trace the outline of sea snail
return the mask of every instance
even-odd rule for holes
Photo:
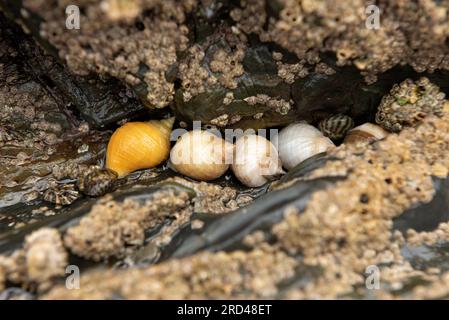
[[[363,142],[368,143],[384,139],[389,133],[378,125],[371,123],[365,123],[349,131],[344,140],[344,143],[351,144]]]
[[[273,137],[272,141],[279,151],[279,156],[285,169],[289,170],[311,157],[317,154],[325,152],[334,145],[330,139],[326,137],[317,129],[313,126],[306,123],[295,123],[286,127],[280,131],[279,135]]]
[[[216,179],[223,175],[228,169],[232,161],[233,149],[233,145],[221,138],[207,131],[201,130],[193,130],[182,135],[171,150],[170,155],[170,164],[173,169],[184,175],[200,181],[207,181]]]
[[[327,118],[323,120],[319,123],[319,128],[324,135],[335,141],[339,140],[345,137],[348,131],[354,127],[354,122],[352,118],[348,116],[341,114],[337,114]]]
[[[105,168],[101,168],[96,166],[90,168],[86,171],[78,178],[77,183],[78,188],[83,194],[94,197],[98,197],[103,195],[113,190],[115,186],[119,184],[117,180],[117,174],[115,171]]]
[[[153,120],[146,122],[130,122],[117,129],[111,137],[107,148],[106,163],[106,168],[115,171],[120,178],[136,170],[151,168],[160,164],[168,158],[170,147],[170,135],[175,118],[160,120],[161,121]]]
[[[282,169],[282,165],[278,155],[278,151],[273,144],[262,136],[252,135],[245,135],[238,139],[235,145],[234,161],[233,159],[232,169],[236,177],[245,185],[249,187],[258,187],[263,185],[269,181],[274,179],[284,173]]]

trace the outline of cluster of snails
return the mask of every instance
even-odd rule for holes
[[[130,122],[121,127],[112,135],[107,149],[106,168],[116,172],[119,178],[123,177],[136,170],[155,167],[169,158],[170,168],[184,175],[200,181],[209,181],[219,178],[230,168],[238,179],[245,185],[251,187],[259,187],[272,180],[284,173],[283,168],[289,170],[307,159],[324,152],[335,145],[333,141],[344,139],[344,143],[355,143],[361,141],[374,141],[386,138],[387,132],[375,124],[367,123],[354,128],[352,119],[343,115],[336,115],[323,120],[319,125],[320,130],[309,124],[301,122],[291,124],[283,129],[275,136],[270,141],[260,135],[243,135],[233,144],[206,130],[195,130],[184,133],[170,151],[170,139],[174,118],[157,121],[153,120],[148,122]]]
[[[352,118],[346,115],[340,114],[336,114],[322,120],[319,124],[319,128],[324,135],[334,141],[340,141],[344,138],[343,143],[347,144],[360,143],[360,142],[369,143],[384,139],[389,133],[380,126],[372,123],[365,123],[354,128],[354,122]]]
[[[207,181],[216,179],[223,175],[230,167],[238,179],[247,186],[252,187],[257,187],[262,185],[279,175],[284,173],[275,146],[268,140],[261,136],[253,135],[245,135],[238,139],[234,145],[215,135],[207,131],[197,130],[193,130],[182,135],[173,148],[170,153],[170,164],[176,171],[184,175],[199,180]]]

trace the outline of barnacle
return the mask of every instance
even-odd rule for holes
[[[75,187],[75,185],[71,183],[65,184],[57,184],[44,191],[43,196],[43,200],[53,203],[57,205],[61,205],[65,206],[71,204],[81,196]]]
[[[386,130],[394,132],[399,132],[406,126],[414,126],[421,122],[423,118],[429,115],[434,115],[441,116],[443,112],[443,107],[445,100],[445,94],[441,92],[438,86],[430,82],[428,78],[423,77],[416,81],[408,79],[399,84],[394,85],[389,94],[383,97],[376,116],[376,122]]]

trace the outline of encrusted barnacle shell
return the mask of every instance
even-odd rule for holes
[[[167,159],[170,151],[170,135],[175,118],[171,118],[158,121],[154,120],[146,122],[130,122],[117,129],[111,137],[107,148],[106,167],[107,168],[116,172],[120,178],[125,176],[133,171],[155,167]]]
[[[284,173],[282,169],[282,165],[278,155],[278,151],[273,144],[262,136],[252,135],[246,135],[236,140],[234,158],[233,160],[232,169],[236,177],[245,185],[249,187],[259,187],[272,180]]]
[[[78,187],[81,192],[86,195],[96,197],[101,196],[107,193],[113,189],[118,177],[117,173],[109,169],[105,168],[94,167],[88,170],[78,179]]]
[[[69,183],[67,184],[57,184],[51,187],[44,192],[43,197],[44,200],[53,203],[57,205],[69,205],[71,204],[80,197],[79,193],[76,189],[74,184]]]
[[[331,140],[323,135],[323,133],[313,126],[306,123],[294,123],[281,130],[280,134],[273,137],[272,140],[273,144],[279,149],[279,156],[285,169],[289,170],[306,160],[317,154],[325,152],[334,145]]]
[[[414,126],[421,122],[426,115],[433,114],[439,116],[443,115],[443,109],[445,94],[440,91],[439,87],[430,82],[428,78],[423,77],[416,81],[408,79],[399,84],[395,84],[389,93],[383,97],[378,109],[375,119],[377,123],[385,129],[392,132],[399,132],[406,126]]]
[[[133,20],[141,12],[141,8],[138,1],[120,0],[109,0],[101,2],[101,9],[106,13],[107,17],[111,20],[117,21],[124,20]]]
[[[344,138],[347,132],[354,127],[354,122],[352,118],[346,115],[341,114],[337,114],[327,118],[323,120],[319,123],[319,128],[324,135],[335,141]]]
[[[233,145],[221,138],[207,131],[201,130],[193,130],[182,135],[170,152],[170,163],[172,168],[184,175],[201,181],[205,181],[217,179],[227,171],[232,161]]]
[[[64,275],[66,267],[68,263],[68,253],[64,247],[60,232],[56,228],[43,227],[26,236],[23,247],[25,252],[25,264],[27,272],[27,277],[32,281],[40,284],[41,288],[47,286],[46,282]]]
[[[375,124],[371,123],[366,123],[361,125],[354,128],[348,132],[343,142],[348,144],[355,143],[370,143],[376,141],[381,140],[388,136],[389,133],[381,127]]]

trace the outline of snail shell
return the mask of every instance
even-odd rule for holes
[[[235,147],[234,160],[232,165],[232,169],[236,177],[245,185],[249,187],[258,187],[263,185],[274,178],[284,173],[282,169],[282,165],[278,155],[278,151],[272,143],[263,137],[255,135],[245,135],[237,140]]]
[[[323,120],[319,123],[319,127],[322,133],[326,136],[333,140],[339,140],[345,137],[348,131],[354,127],[354,122],[352,118],[348,116],[342,114],[338,114],[327,118]]]
[[[184,175],[201,181],[205,181],[217,179],[227,171],[232,161],[233,145],[221,138],[207,131],[201,130],[193,130],[182,135],[170,152],[170,163],[172,168]]]
[[[279,135],[273,137],[272,141],[279,151],[279,156],[285,169],[290,170],[307,159],[317,154],[325,152],[334,145],[330,139],[326,137],[316,128],[306,123],[294,123],[281,130]]]
[[[344,143],[358,143],[362,142],[369,143],[380,140],[384,139],[389,133],[378,125],[371,123],[365,123],[349,131],[344,140]]]
[[[96,197],[101,196],[107,193],[113,189],[117,178],[117,173],[109,169],[103,168],[92,168],[87,170],[84,174],[80,176],[77,182],[79,190],[84,194],[89,196]]]
[[[146,122],[130,122],[117,129],[111,137],[107,149],[106,164],[106,168],[115,171],[120,178],[136,170],[155,167],[167,159],[170,151],[170,134],[174,122],[174,118],[158,121],[154,120]]]

